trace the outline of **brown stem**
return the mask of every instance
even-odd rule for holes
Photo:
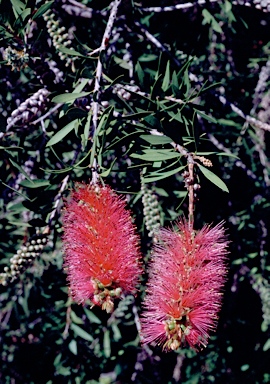
[[[188,187],[189,203],[188,218],[188,222],[190,230],[194,229],[193,228],[194,222],[194,163],[193,158],[189,158],[188,161],[189,178],[190,180]]]

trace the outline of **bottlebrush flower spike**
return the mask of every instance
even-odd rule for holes
[[[71,295],[76,302],[84,304],[87,299],[100,306],[108,312],[112,312],[114,307],[114,298],[118,298],[124,293],[135,293],[141,269],[139,261],[140,256],[138,244],[139,243],[130,214],[125,208],[125,202],[107,186],[77,184],[75,189],[71,194],[71,198],[66,204],[63,219],[63,226],[64,230],[63,241],[65,256],[65,265],[67,269]]]
[[[154,343],[163,346],[163,350],[177,350],[185,340],[192,348],[196,350],[206,346],[209,336],[209,331],[214,330],[217,322],[217,315],[221,305],[221,291],[225,282],[226,270],[225,263],[228,244],[222,222],[212,228],[207,225],[198,231],[191,230],[186,220],[178,221],[178,231],[162,229],[159,235],[159,243],[155,246],[150,267],[150,276],[147,293],[144,303],[145,311],[142,316],[142,329],[141,334],[143,343]]]

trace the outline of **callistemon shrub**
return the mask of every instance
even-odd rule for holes
[[[224,231],[223,222],[212,228],[207,225],[198,231],[190,229],[188,223],[184,220],[177,222],[177,230],[162,229],[159,234],[159,241],[154,249],[150,266],[150,275],[147,292],[144,303],[144,311],[142,317],[142,330],[141,334],[143,342],[161,345],[165,351],[178,349],[184,343],[188,343],[193,349],[198,350],[207,345],[210,331],[216,327],[218,312],[221,306],[222,290],[226,275],[226,268],[225,264],[228,244]]]
[[[135,293],[141,271],[140,262],[139,241],[129,212],[125,207],[125,203],[109,186],[89,185],[78,183],[65,206],[65,211],[63,217],[63,227],[64,231],[63,240],[64,254],[70,288],[70,294],[76,302],[84,304],[87,299],[91,300],[93,304],[100,306],[108,312],[112,312],[115,298],[120,298],[122,294]]]

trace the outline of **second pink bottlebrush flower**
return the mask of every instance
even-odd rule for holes
[[[75,189],[65,207],[65,212],[63,218],[63,243],[65,255],[65,265],[67,269],[71,295],[76,302],[83,303],[89,298],[96,305],[100,306],[108,312],[112,312],[114,305],[114,298],[118,298],[124,293],[135,293],[141,270],[140,264],[139,239],[135,233],[135,229],[129,212],[125,208],[125,202],[107,186],[77,184]]]
[[[145,310],[142,317],[142,342],[162,345],[164,350],[177,350],[185,341],[195,350],[206,346],[209,336],[209,332],[215,328],[217,320],[217,315],[221,305],[222,289],[225,281],[226,271],[225,261],[227,253],[228,242],[224,233],[223,222],[212,228],[206,225],[199,231],[192,230],[186,221],[179,221],[177,231],[163,229],[159,233],[159,243],[155,246],[150,267],[150,278],[144,304]]]

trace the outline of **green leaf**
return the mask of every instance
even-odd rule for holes
[[[65,103],[72,102],[79,98],[87,96],[92,92],[81,92],[79,93],[66,93],[55,96],[52,100],[52,102],[59,103]]]
[[[175,90],[178,90],[179,88],[179,84],[177,75],[175,71],[173,71],[172,78],[172,85],[174,86]]]
[[[111,354],[111,350],[110,335],[109,330],[106,330],[104,334],[103,345],[104,350],[104,354],[106,358],[109,358]]]
[[[11,225],[18,226],[16,227],[20,226],[20,228],[27,227],[31,227],[31,224],[27,223],[24,223],[20,222],[20,220],[16,221],[9,221],[10,226]]]
[[[24,21],[31,13],[31,9],[29,8],[24,9],[21,13],[20,12],[19,18]],[[18,18],[17,21],[19,20]]]
[[[169,197],[168,193],[164,190],[166,189],[155,187],[155,188],[154,190],[156,194],[157,192],[158,196],[160,196]]]
[[[223,152],[219,153],[216,153],[216,155],[221,156],[226,156],[238,159],[241,159],[239,157],[231,153]]]
[[[119,64],[120,67],[128,70],[131,68],[131,64],[125,60],[122,59],[115,56],[114,59],[117,64]]]
[[[0,34],[2,34],[6,37],[5,38],[9,39],[7,38],[13,38],[13,35],[6,30],[6,28],[0,25]],[[0,62],[1,64],[5,62],[3,61]]]
[[[173,191],[177,198],[185,198],[187,196],[188,192],[186,191]]]
[[[219,24],[213,16],[212,23],[212,27],[215,32],[216,30],[216,32],[221,34],[222,33],[222,29]]]
[[[87,78],[81,78],[79,82],[78,81],[78,85],[75,88],[72,93],[75,94],[73,93],[78,93],[82,92],[82,91],[87,84],[89,83],[89,79]]]
[[[188,67],[184,72],[183,80],[186,87],[186,89],[185,96],[187,97],[191,87],[189,76],[189,74]]]
[[[10,163],[16,168],[25,176],[28,181],[32,182],[31,178],[28,175],[23,169],[23,168],[16,163],[10,158],[9,159]]]
[[[227,0],[225,0],[225,5],[224,3],[225,7],[224,6],[225,10],[226,13],[231,11],[232,9],[232,4]]]
[[[20,182],[20,185],[24,187],[31,188],[37,188],[50,185],[51,184],[49,180],[35,179],[33,180],[24,180]]]
[[[168,61],[167,64],[165,74],[163,80],[162,85],[161,87],[164,92],[166,92],[170,85],[170,61]]]
[[[270,339],[268,339],[264,345],[263,347],[263,351],[265,352],[270,349]]]
[[[70,351],[75,355],[77,355],[77,344],[76,340],[71,340],[71,341],[68,346]]]
[[[11,2],[15,10],[19,15],[25,7],[25,5],[22,1],[18,0],[11,0]]]
[[[115,341],[118,341],[122,338],[121,333],[116,323],[112,323],[111,326],[113,333],[113,337]]]
[[[145,75],[144,71],[143,71],[141,66],[139,62],[137,62],[135,68],[136,71],[138,76],[139,82],[141,86],[144,84],[144,79]]]
[[[88,114],[84,128],[84,132],[82,136],[82,144],[83,150],[84,150],[86,146],[89,139],[90,126],[91,120],[91,112],[88,113],[90,114]]]
[[[206,156],[214,154],[217,154],[217,152],[213,152],[209,151],[210,152],[196,152],[196,155],[201,156]]]
[[[86,315],[88,319],[91,323],[101,324],[101,321],[93,312],[86,308],[83,308]]]
[[[5,183],[1,180],[0,181],[5,187],[6,187],[12,190],[12,191],[20,196],[22,196],[25,200],[32,201],[31,199],[30,199],[26,196],[25,196],[21,193],[15,189],[11,187],[7,184]]]
[[[245,364],[240,367],[241,371],[247,371],[249,368],[249,364]]]
[[[127,115],[122,116],[122,119],[129,120],[133,120],[143,118],[146,116],[150,115],[154,112],[152,111],[139,111],[141,112],[134,113]]]
[[[181,154],[172,150],[146,150],[144,154],[137,154],[135,153],[130,155],[131,157],[140,159],[146,161],[164,161],[175,158],[180,158],[181,156]]]
[[[219,24],[216,20],[206,8],[204,8],[202,12],[204,19],[203,24],[211,24],[212,29],[218,33],[222,33],[222,29]]]
[[[137,59],[141,62],[148,62],[156,60],[158,57],[157,55],[153,54],[144,54],[142,55]]]
[[[217,124],[218,122],[215,118],[206,114],[205,113],[194,108],[194,109],[198,115],[207,120],[213,123]]]
[[[218,119],[217,121],[220,125],[224,125],[231,126],[239,127],[240,124],[235,122],[236,121],[225,119]]]
[[[178,109],[177,113],[176,113],[172,111],[167,111],[166,110],[165,108],[164,111],[166,111],[167,112],[169,116],[171,117],[170,122],[174,120],[174,119],[180,122],[181,123],[183,123],[183,119],[181,113],[182,112]]]
[[[168,144],[172,142],[172,139],[164,135],[141,135],[140,138],[144,140],[153,145],[157,145]]]
[[[163,129],[162,128],[160,122],[155,116],[151,115],[147,116],[144,119],[146,122],[155,128],[157,128],[159,130]]]
[[[85,340],[93,342],[92,341],[94,340],[92,336],[81,328],[81,327],[78,326],[73,323],[72,323],[70,327],[70,329],[74,331],[75,335],[76,335],[84,339]]]
[[[143,177],[143,182],[145,182],[145,183],[157,181],[162,179],[167,178],[181,171],[185,168],[185,166],[181,166],[179,167],[174,169],[170,171],[165,172],[161,174],[157,174],[156,176]]]
[[[78,125],[79,121],[77,118],[69,123],[59,131],[53,135],[46,145],[46,147],[54,145],[60,141],[68,134],[74,129],[75,129],[76,125]]]
[[[77,324],[84,324],[83,320],[79,317],[78,317],[74,311],[72,310],[71,309],[70,315],[72,322],[76,323]]]
[[[34,20],[39,17],[43,15],[51,6],[54,2],[55,1],[49,1],[47,2],[40,7],[33,16],[32,19]]]
[[[113,109],[111,106],[104,110],[104,111],[98,123],[98,125],[94,133],[93,138],[92,150],[91,152],[90,161],[91,167],[94,162],[95,155],[97,154],[96,151],[98,147],[99,149],[100,142],[99,138],[99,134],[105,134],[106,126],[112,115]]]
[[[101,172],[100,175],[102,177],[108,177],[109,173],[110,174],[113,167],[117,158],[115,157],[111,163],[109,168],[107,169],[103,169],[105,170]]]
[[[58,48],[58,50],[68,55],[73,56],[82,57],[86,58],[88,57],[84,55],[79,52],[78,52],[73,49],[68,48],[63,45],[60,45]]]
[[[208,169],[205,167],[199,164],[197,164],[199,168],[206,178],[212,182],[214,184],[221,189],[226,192],[230,192],[229,191],[225,183],[216,175]]]

